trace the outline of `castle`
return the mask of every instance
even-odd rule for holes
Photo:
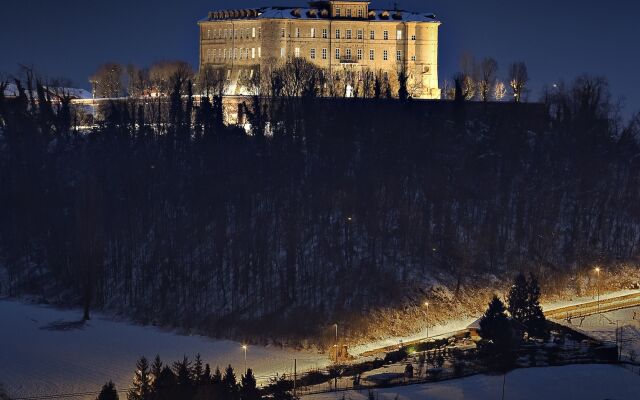
[[[199,21],[200,37],[200,69],[211,67],[224,77],[229,84],[225,90],[227,94],[245,94],[240,78],[259,70],[267,64],[283,63],[293,57],[302,57],[324,71],[329,71],[333,74],[346,73],[361,80],[364,71],[383,74],[397,94],[398,74],[401,69],[406,74],[409,93],[413,98],[430,99],[440,99],[440,91],[438,84],[438,31],[440,23],[433,14],[426,14],[396,10],[375,10],[369,8],[369,0],[318,0],[309,2],[308,7],[295,8],[285,7],[212,11],[207,18]]]

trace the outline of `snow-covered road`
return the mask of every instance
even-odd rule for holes
[[[81,316],[81,311],[75,310],[65,311],[50,307],[26,304],[14,301],[0,301],[0,380],[12,396],[28,396],[61,393],[97,391],[106,381],[112,379],[120,389],[128,388],[136,361],[142,354],[151,359],[158,353],[163,360],[171,362],[181,359],[185,353],[191,360],[197,352],[214,368],[217,364],[221,367],[231,364],[238,370],[244,369],[244,354],[240,343],[197,336],[186,336],[164,331],[153,327],[143,327],[121,322],[115,322],[98,314],[84,326],[77,322]],[[310,352],[300,352],[272,347],[250,346],[248,350],[248,367],[253,368],[258,378],[292,370],[294,357],[300,370],[325,366],[329,361],[327,356]]]

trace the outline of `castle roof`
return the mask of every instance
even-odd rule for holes
[[[201,22],[220,20],[272,19],[315,20],[325,20],[329,19],[340,20],[367,20],[373,22],[397,21],[400,22],[439,22],[436,18],[434,14],[426,13],[420,13],[402,10],[374,10],[370,9],[368,15],[363,18],[333,18],[322,9],[309,7],[266,7],[257,9],[227,10],[214,11],[209,13],[208,17],[200,21]]]

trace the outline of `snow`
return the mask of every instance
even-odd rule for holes
[[[596,293],[592,293],[591,295],[568,299],[569,300],[546,302],[542,305],[545,311],[550,311],[556,309],[596,301],[597,297]],[[617,297],[635,294],[640,294],[640,290],[635,289],[633,290],[622,290],[606,293],[600,293],[600,300],[602,301]]]
[[[560,399],[600,400],[605,399],[636,399],[640,390],[640,375],[624,368],[612,365],[571,365],[569,366],[520,369],[507,373],[505,381],[505,394],[504,398],[518,400]],[[443,400],[493,400],[502,398],[503,375],[476,375],[471,377],[428,384],[423,384],[375,390],[375,397],[384,400],[392,400],[397,398],[401,400],[418,399]],[[303,396],[308,400],[338,400],[342,399],[353,400],[367,400],[368,390],[358,392],[352,391]]]
[[[96,391],[108,380],[113,380],[119,389],[129,388],[136,360],[143,355],[151,360],[157,353],[166,362],[178,361],[185,353],[191,360],[198,352],[214,369],[217,364],[222,368],[230,363],[238,372],[244,368],[244,353],[239,342],[216,340],[200,336],[184,336],[151,327],[136,326],[123,322],[115,322],[100,314],[95,314],[92,320],[83,326],[78,321],[81,316],[81,310],[63,310],[11,301],[0,301],[0,342],[2,346],[0,353],[0,380],[12,396],[29,396],[60,393]],[[278,373],[287,372],[293,370],[293,359],[297,359],[298,371],[325,367],[330,361],[327,356],[310,352],[303,352],[273,347],[249,346],[247,367],[253,368],[258,378],[263,380]]]

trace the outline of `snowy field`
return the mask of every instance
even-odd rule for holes
[[[573,365],[569,366],[520,369],[506,374],[504,399],[519,400],[560,399],[569,400],[633,400],[639,398],[640,388],[640,376],[624,368],[611,365]],[[441,400],[496,400],[502,398],[503,376],[476,375],[471,377],[424,385],[414,385],[378,390],[374,391],[375,398],[382,400],[413,400],[418,399]],[[368,400],[368,390],[359,392],[353,391],[304,396],[306,400]]]
[[[80,310],[63,311],[50,307],[33,305],[12,301],[0,301],[0,380],[13,396],[49,395],[59,393],[96,391],[111,378],[121,390],[129,387],[136,360],[142,355],[152,359],[157,353],[165,361],[172,362],[182,358],[185,353],[191,360],[198,352],[214,369],[217,364],[222,368],[230,363],[238,372],[244,368],[244,352],[238,342],[211,339],[200,336],[184,336],[150,327],[143,327],[121,322],[114,322],[98,314],[84,326],[77,322],[81,316]],[[253,368],[257,377],[265,377],[276,374],[293,370],[293,359],[297,358],[298,369],[302,370],[325,366],[329,361],[326,355],[269,347],[249,346],[247,366]]]

